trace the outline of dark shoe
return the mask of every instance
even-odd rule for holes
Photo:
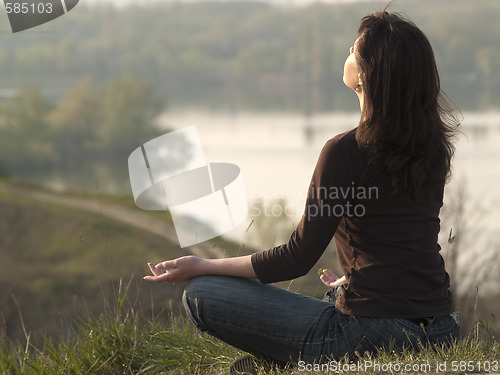
[[[251,355],[246,355],[241,357],[240,357],[233,361],[230,366],[229,373],[231,375],[257,375],[255,361]]]

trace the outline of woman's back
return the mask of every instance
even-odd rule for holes
[[[303,217],[287,243],[264,252],[254,254],[252,260],[257,275],[261,281],[270,282],[285,280],[303,275],[316,263],[333,236],[340,266],[347,280],[343,286],[344,292],[337,301],[336,307],[345,314],[364,316],[393,317],[416,317],[445,315],[454,311],[453,300],[449,287],[449,277],[445,270],[437,239],[440,227],[438,218],[443,196],[443,184],[437,183],[431,185],[422,192],[425,197],[421,200],[412,199],[404,192],[393,193],[390,177],[383,171],[383,167],[371,164],[365,150],[360,149],[356,141],[356,129],[338,135],[325,144],[314,172]]]

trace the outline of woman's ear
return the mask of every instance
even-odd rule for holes
[[[362,72],[358,72],[358,82],[355,89],[356,92],[361,92],[363,88],[363,82],[362,80],[363,74]]]

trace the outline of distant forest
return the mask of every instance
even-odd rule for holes
[[[0,36],[0,93],[5,99],[18,89],[28,86],[39,87],[43,95],[59,100],[86,77],[102,87],[128,76],[151,83],[169,107],[201,107],[232,111],[245,110],[286,110],[307,114],[337,110],[355,110],[357,105],[351,94],[342,84],[343,65],[349,49],[355,39],[360,17],[381,7],[378,3],[342,4],[320,4],[296,8],[276,7],[254,2],[227,1],[229,2],[168,3],[145,7],[115,8],[103,5],[87,6],[82,2],[68,15],[35,29],[15,34],[9,33],[5,17]],[[462,110],[481,110],[497,106],[500,102],[500,23],[497,19],[500,12],[500,2],[488,0],[398,0],[391,9],[406,14],[424,30],[433,44],[441,75],[443,89]]]

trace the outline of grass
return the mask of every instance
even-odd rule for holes
[[[122,222],[101,214],[33,197],[32,193],[54,193],[26,183],[0,180],[0,262],[2,266],[0,274],[0,337],[4,335],[13,340],[23,339],[17,305],[21,308],[25,322],[31,332],[31,342],[39,346],[43,334],[52,335],[61,320],[68,322],[68,327],[84,311],[100,311],[102,307],[102,297],[111,295],[116,291],[119,280],[133,275],[140,276],[150,273],[146,263],[176,258],[187,254],[185,250],[180,248],[176,240],[172,241],[140,228]],[[65,192],[56,195],[63,198],[72,198],[120,208],[133,208],[132,213],[146,214],[165,221],[165,225],[169,227],[169,216],[164,213],[145,211],[135,207],[133,197],[94,193]],[[170,286],[145,285],[137,283],[130,288],[143,288],[140,294],[145,311],[151,304],[150,293],[155,296],[155,306],[172,303],[175,310],[180,304],[181,286]],[[238,250],[238,245],[216,238],[218,247],[230,255]]]
[[[17,300],[27,323],[32,331],[32,341],[37,341],[42,332],[51,331],[54,320],[65,319],[74,320],[82,308],[101,310],[101,296],[113,294],[119,279],[133,275],[142,275],[148,272],[146,262],[184,255],[178,245],[153,234],[94,213],[31,199],[28,195],[0,194],[0,211],[2,215],[0,222],[0,256],[2,267],[0,274],[0,313],[7,323],[7,336],[11,338],[21,336],[18,314],[13,298]],[[169,289],[170,294],[177,296],[182,292]]]
[[[80,320],[73,331],[60,333],[56,338],[46,338],[39,348],[30,343],[30,335],[24,326],[25,342],[17,345],[6,342],[0,344],[0,371],[1,375],[32,374],[48,375],[97,374],[101,375],[132,374],[170,374],[189,375],[226,374],[231,361],[244,353],[210,336],[198,332],[183,316],[168,314],[168,323],[158,315],[146,318],[140,314],[141,309],[128,299],[130,282],[126,285],[121,284],[113,303],[109,302],[105,305],[101,314]],[[258,363],[258,375],[288,375],[304,373],[318,374],[333,373],[360,374],[447,373],[477,373],[481,370],[500,370],[500,344],[488,331],[487,339],[480,339],[476,330],[469,336],[447,348],[422,348],[418,351],[410,350],[395,352],[390,349],[381,351],[375,356],[361,355],[356,362],[343,361],[328,364],[322,368],[289,367],[281,368],[262,362]],[[478,323],[477,330],[488,330],[484,324]]]
[[[129,284],[122,291],[122,285],[113,306],[106,305],[103,312],[99,315],[80,321],[74,331],[69,334],[61,333],[58,338],[46,338],[40,349],[30,344],[29,333],[26,333],[26,343],[22,345],[9,345],[4,343],[0,352],[0,371],[1,375],[14,374],[103,374],[159,374],[164,373],[187,374],[206,374],[230,361],[239,352],[214,339],[202,335],[193,329],[186,319],[170,315],[168,324],[162,323],[162,319],[154,318],[148,319],[140,318],[140,308],[136,310],[126,297]]]

